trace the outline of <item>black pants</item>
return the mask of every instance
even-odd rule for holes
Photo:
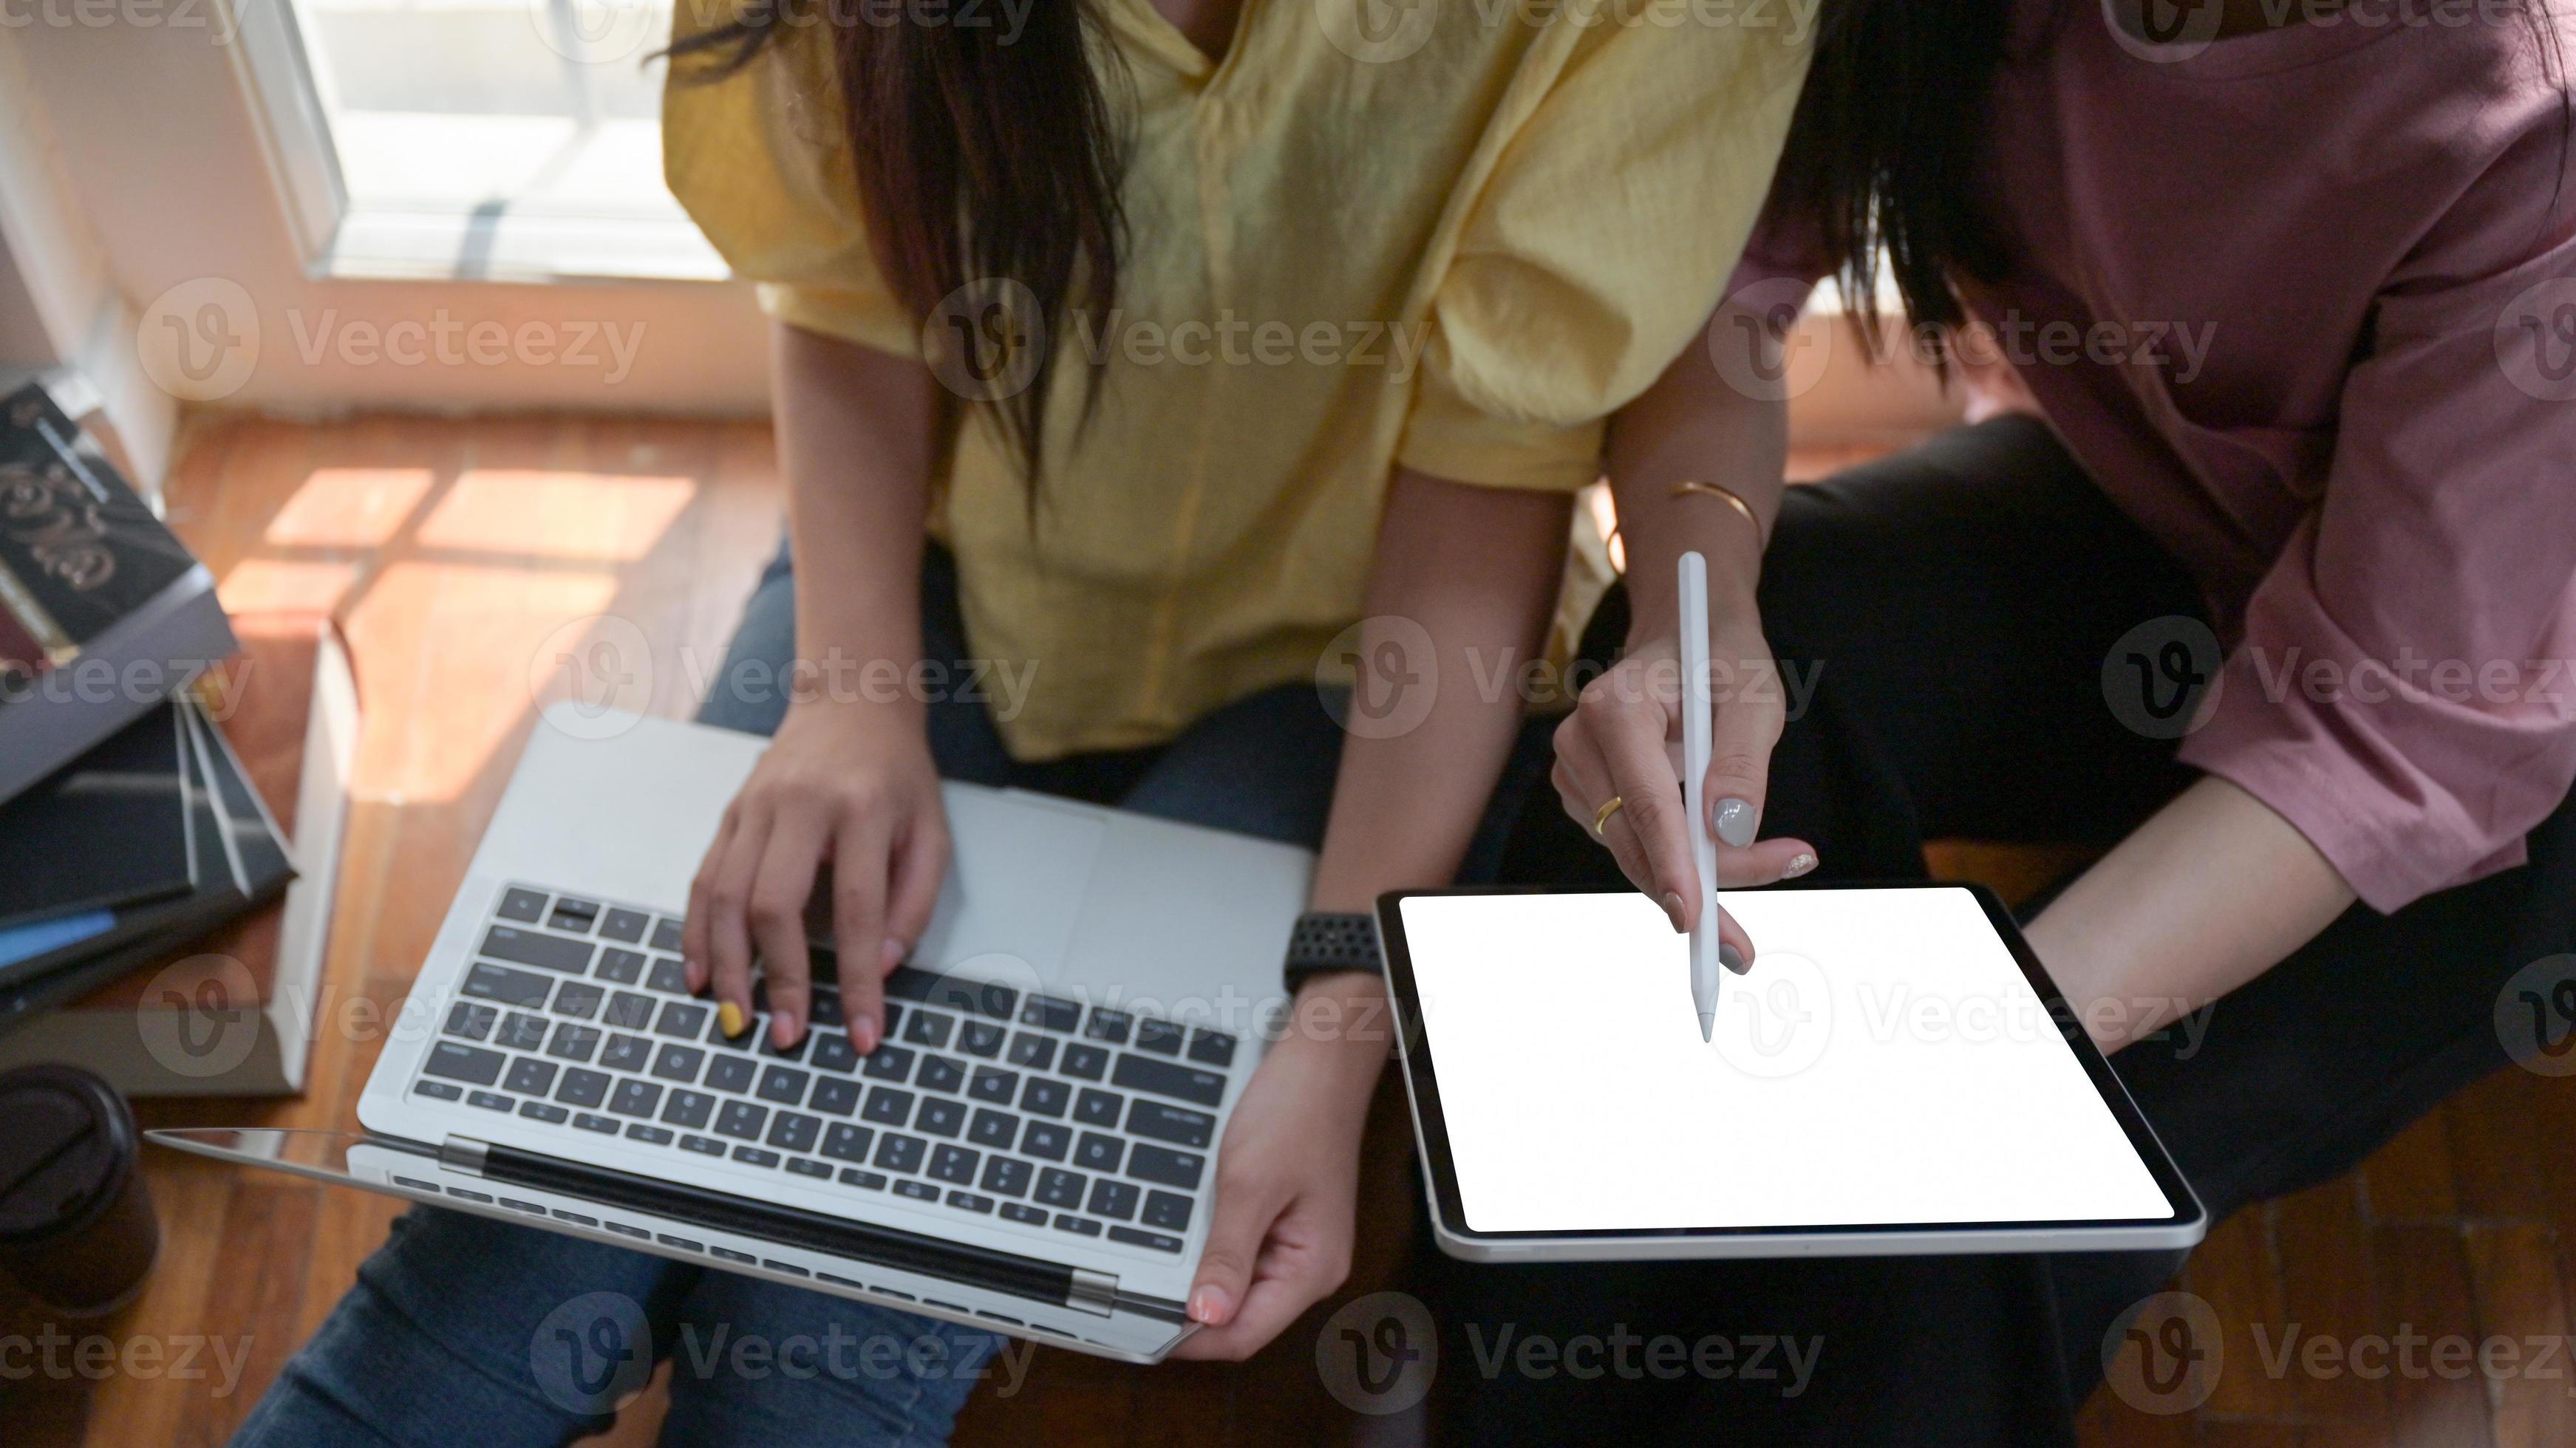
[[[2201,609],[2188,577],[2094,488],[2043,425],[2009,418],[1958,431],[1786,496],[1761,589],[1767,632],[1787,669],[1822,669],[1775,755],[1763,832],[1803,836],[1820,846],[1819,880],[1920,877],[1925,838],[2112,842],[2191,781],[2172,745],[2125,729],[2104,701],[2103,658],[2133,625]],[[1693,1264],[1476,1267],[1443,1259],[1423,1236],[1411,1285],[1442,1329],[1433,1418],[1441,1442],[2071,1443],[2073,1415],[2099,1379],[2101,1340],[2123,1309],[2164,1286],[2181,1256],[2148,1253]],[[2530,837],[2530,864],[2420,901],[2390,917],[2356,905],[2313,942],[2208,1013],[2205,1035],[2173,1031],[2122,1050],[2114,1064],[2217,1220],[2243,1204],[2335,1177],[2450,1093],[2507,1062],[2493,1016],[2499,988],[2516,969],[2576,942],[2576,811],[2564,806]],[[1728,1340],[1714,1370],[1658,1379],[1634,1345],[1623,1377],[1600,1346],[1585,1349],[1597,1376],[1577,1378],[1543,1354],[1527,1372],[1514,1350],[1531,1337],[1613,1343],[1616,1335]],[[1609,856],[1557,810],[1525,811],[1504,860],[1507,880],[1616,881]],[[1615,593],[1595,619],[1585,652],[1603,658],[1626,633],[1625,598]]]

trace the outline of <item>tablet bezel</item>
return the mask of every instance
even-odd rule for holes
[[[1477,1260],[1541,1257],[1572,1261],[1697,1256],[1878,1255],[1908,1253],[2176,1247],[2195,1244],[2206,1230],[2206,1210],[2021,934],[2010,912],[1989,889],[1970,883],[1904,881],[1884,883],[1850,882],[1800,887],[1820,891],[1872,889],[1966,890],[1976,901],[2174,1211],[2164,1217],[1715,1227],[1657,1227],[1485,1231],[1467,1227],[1431,1048],[1403,924],[1402,902],[1417,897],[1625,894],[1629,886],[1495,886],[1388,892],[1378,899],[1377,914],[1402,1068],[1413,1110],[1427,1191],[1443,1251]]]

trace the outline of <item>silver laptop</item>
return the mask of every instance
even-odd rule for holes
[[[862,1059],[844,1034],[829,960],[817,961],[813,1028],[795,1050],[776,1052],[762,1026],[729,1041],[683,984],[677,944],[688,884],[720,817],[767,742],[745,734],[557,705],[535,731],[358,1105],[364,1132],[154,1131],[161,1142],[1132,1361],[1156,1362],[1191,1332],[1183,1308],[1210,1219],[1215,1155],[1229,1113],[1281,1016],[1278,959],[1307,893],[1312,856],[1292,847],[1018,791],[944,785],[955,856],[931,929],[888,984],[886,1043]]]

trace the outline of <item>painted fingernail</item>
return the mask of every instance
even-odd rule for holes
[[[1221,1325],[1231,1314],[1231,1297],[1221,1288],[1213,1284],[1203,1284],[1194,1290],[1189,1300],[1188,1311],[1191,1320],[1206,1326]]]
[[[1783,878],[1796,878],[1813,870],[1818,862],[1814,853],[1802,852],[1792,858],[1784,869]]]
[[[882,965],[888,968],[901,964],[908,952],[909,947],[902,940],[889,936],[882,942],[880,955]]]
[[[1713,812],[1713,829],[1721,841],[1736,848],[1748,847],[1754,843],[1757,822],[1754,809],[1750,802],[1738,797],[1725,797],[1718,802]]]
[[[1676,933],[1685,932],[1682,897],[1676,892],[1668,892],[1661,898]]]
[[[747,1028],[749,1024],[740,1006],[730,1000],[719,1004],[718,1017],[720,1029],[727,1038],[739,1037]]]
[[[1730,943],[1721,943],[1719,950],[1719,958],[1722,965],[1731,972],[1742,974],[1749,970],[1749,964],[1735,946]]]

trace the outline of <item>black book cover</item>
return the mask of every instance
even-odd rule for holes
[[[96,450],[41,385],[31,384],[0,403],[0,672],[41,673],[77,659],[80,647],[165,590],[195,566],[190,554]]]
[[[193,885],[183,762],[186,724],[179,706],[165,704],[147,714],[28,792],[0,805],[0,928],[46,917],[137,903],[186,891]]]

